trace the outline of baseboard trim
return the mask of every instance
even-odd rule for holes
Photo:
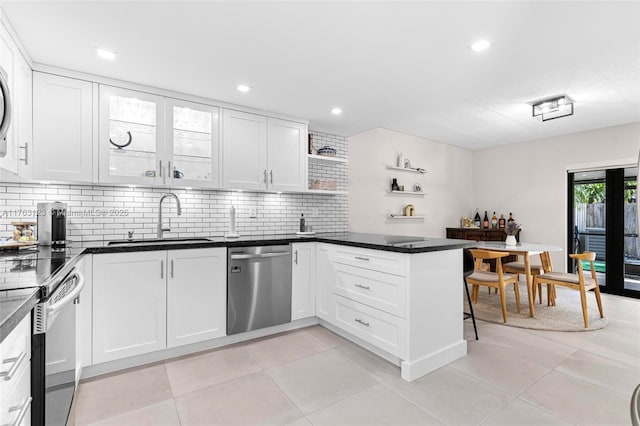
[[[82,381],[103,375],[116,372],[127,369],[165,361],[170,359],[193,354],[234,344],[250,340],[269,336],[280,333],[311,326],[318,324],[318,317],[309,317],[284,324],[266,328],[205,341],[136,356],[84,367],[80,376]]]
[[[401,375],[403,379],[410,382],[419,378],[462,357],[467,356],[467,341],[463,339],[436,352],[431,353],[425,356],[411,362],[402,360],[401,365]]]

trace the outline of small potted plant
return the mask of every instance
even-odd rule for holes
[[[514,221],[511,221],[506,224],[505,228],[505,232],[507,235],[505,242],[508,246],[509,245],[515,246],[517,243],[516,236],[520,230],[521,229],[519,224]]]

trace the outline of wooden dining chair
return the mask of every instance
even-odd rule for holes
[[[485,286],[497,289],[499,293],[503,317],[503,321],[507,323],[505,286],[509,284],[514,284],[517,312],[520,313],[520,301],[518,285],[515,274],[504,274],[500,259],[509,255],[508,253],[491,251],[478,249],[472,249],[471,251],[475,260],[475,269],[473,273],[467,277],[467,282],[473,286],[473,299],[477,304],[479,290],[479,286]],[[483,266],[485,260],[496,259],[496,272],[491,272],[483,270]]]
[[[549,272],[553,270],[551,259],[549,252],[546,251],[540,254],[541,264],[530,264],[529,267],[531,275],[534,276]],[[503,272],[516,274],[517,280],[519,280],[519,275],[526,273],[525,265],[524,261],[519,261],[508,262],[503,265]],[[539,296],[539,303],[542,304],[542,292],[541,290],[542,284],[538,283],[537,286],[533,286],[532,285],[533,298],[535,301],[536,292],[536,288]],[[549,294],[550,286],[547,286],[548,295],[547,300],[549,306],[551,303],[551,295]]]
[[[596,256],[596,252],[585,252],[580,254],[569,254],[570,258],[578,260],[578,273],[545,272],[544,274],[534,276],[534,287],[538,284],[547,284],[548,288],[548,294],[551,300],[550,304],[555,305],[555,286],[561,286],[580,291],[581,303],[585,328],[588,328],[588,315],[586,299],[586,291],[593,289],[598,307],[600,318],[603,318],[603,310],[598,282],[594,263]],[[585,276],[582,264],[583,260],[589,262],[591,272],[590,276]]]

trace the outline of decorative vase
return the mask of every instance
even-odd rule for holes
[[[509,235],[506,237],[505,244],[509,246],[513,246],[517,245],[517,241],[514,235]]]

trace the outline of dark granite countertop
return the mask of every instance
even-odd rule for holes
[[[27,289],[6,291],[0,291],[0,344],[11,332],[34,307],[37,303],[40,297],[40,292],[39,288],[31,288]]]
[[[173,241],[169,238],[162,241],[145,241],[141,244],[133,244],[121,239],[122,244],[110,245],[108,241],[83,242],[70,242],[63,250],[55,250],[45,247],[26,250],[0,252],[0,294],[8,294],[23,288],[29,295],[24,304],[8,300],[16,296],[7,297],[7,301],[0,300],[0,336],[6,336],[21,318],[16,319],[20,314],[25,315],[33,306],[39,297],[44,296],[51,291],[50,283],[67,274],[83,254],[93,254],[220,247],[235,247],[286,244],[300,242],[322,242],[371,249],[411,254],[463,248],[472,245],[471,241],[463,240],[357,233],[321,233],[311,236],[301,236],[294,234],[274,234],[226,239],[222,237],[206,237],[206,241]],[[27,310],[24,306],[32,306]]]
[[[229,239],[221,237],[211,237],[206,241],[187,241],[183,242],[167,240],[155,242],[151,240],[141,243],[129,243],[125,240],[118,240],[123,244],[111,245],[107,242],[92,242],[74,243],[67,249],[72,252],[79,250],[84,253],[110,253],[140,251],[167,250],[214,247],[239,247],[248,246],[286,244],[300,242],[320,242],[410,254],[455,249],[469,246],[470,242],[465,240],[375,234],[359,233],[320,233],[312,236],[301,236],[294,234],[273,234],[257,236],[243,236],[239,238]]]

